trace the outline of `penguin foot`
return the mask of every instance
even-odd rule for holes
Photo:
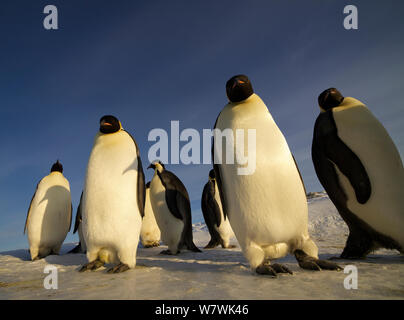
[[[151,243],[143,245],[144,248],[149,248],[156,247],[160,246],[160,243],[158,242],[153,242],[155,243]]]
[[[334,270],[339,271],[343,269],[340,266],[335,263],[330,261],[317,259],[313,257],[307,255],[304,251],[300,250],[295,250],[294,254],[297,260],[299,265],[302,269],[318,271],[321,271],[322,269],[327,270]]]
[[[203,248],[206,249],[211,249],[217,247],[220,243],[220,242],[214,239],[211,239],[208,244]]]
[[[342,255],[340,256],[333,256],[328,259],[329,260],[364,260],[367,258],[365,257],[343,257]]]
[[[293,274],[293,272],[285,266],[280,264],[279,264],[275,263],[277,264],[272,264],[272,268],[278,273],[286,273]]]
[[[165,255],[174,255],[179,253],[180,251],[175,252],[177,253],[172,253],[171,251],[167,249],[168,250],[162,250],[160,253],[160,254]]]
[[[130,269],[128,265],[123,263],[122,263],[118,264],[118,265],[111,268],[106,272],[110,274],[113,273],[121,273],[126,271]]]
[[[103,266],[104,264],[103,262],[99,260],[95,260],[95,261],[90,262],[82,266],[82,267],[79,271],[79,272],[83,272],[91,270],[92,271],[94,271]]]
[[[277,274],[280,273],[286,273],[293,274],[293,272],[291,271],[286,267],[280,264],[275,264],[271,265],[270,262],[264,262],[256,268],[256,273],[264,275],[269,275],[273,277],[277,277]]]
[[[361,260],[366,259],[366,255],[368,254],[352,254],[346,253],[345,251],[340,255],[339,259],[343,259],[356,260]]]

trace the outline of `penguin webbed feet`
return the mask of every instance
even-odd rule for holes
[[[121,273],[126,271],[130,269],[128,265],[123,263],[119,263],[119,264],[109,269],[108,269],[107,273],[111,274],[114,273]]]
[[[94,261],[88,263],[84,265],[80,268],[79,272],[92,271],[94,271],[98,269],[103,266],[104,266],[104,263],[102,261],[98,260],[94,260]]]
[[[143,246],[144,248],[148,248],[159,247],[160,246],[160,242],[155,242],[151,243],[145,244]]]
[[[339,271],[343,269],[337,264],[333,262],[325,260],[318,259],[310,256],[308,255],[303,251],[298,249],[294,251],[294,253],[295,257],[298,262],[299,265],[302,269],[318,271],[325,270],[334,270]]]
[[[206,249],[212,249],[218,246],[219,244],[220,246],[220,242],[212,238],[211,239],[208,244],[203,248]]]
[[[294,273],[285,266],[277,263],[273,264],[272,264],[268,261],[264,261],[262,264],[257,267],[255,271],[259,274],[262,275],[268,275],[276,278],[278,273],[287,273],[292,274]]]
[[[163,250],[158,254],[165,255],[175,255],[181,252],[179,250],[175,253],[171,252],[168,248],[167,250]]]

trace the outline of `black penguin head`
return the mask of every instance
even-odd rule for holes
[[[145,186],[147,190],[149,188],[150,188],[151,181],[150,181],[148,182],[147,182]]]
[[[100,132],[106,134],[115,133],[122,129],[120,121],[115,117],[111,115],[104,115],[100,120]]]
[[[151,169],[155,170],[156,168],[158,169],[162,169],[161,171],[165,170],[165,168],[164,164],[160,161],[155,161],[153,162],[149,165],[147,169],[153,168]]]
[[[51,168],[51,172],[58,172],[63,173],[63,167],[61,163],[60,163],[58,159],[57,162],[53,164]]]
[[[213,168],[211,171],[210,169],[209,176],[209,180],[215,180],[215,172]]]
[[[340,92],[335,88],[329,88],[321,93],[318,98],[318,101],[320,108],[326,111],[331,109],[337,107],[343,102],[344,98]]]
[[[254,93],[251,83],[248,77],[244,75],[236,75],[227,81],[226,86],[226,91],[229,101],[234,103],[236,102],[240,102],[247,99],[248,98]]]

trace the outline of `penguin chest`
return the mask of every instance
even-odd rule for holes
[[[398,151],[392,140],[383,126],[371,113],[365,106],[347,108],[334,108],[333,113],[339,137],[359,158],[369,177],[371,186],[371,196],[365,204],[358,204],[354,189],[345,175],[335,166],[341,186],[348,198],[347,205],[351,211],[375,230],[394,239],[404,246],[404,236],[402,231],[404,227],[404,171],[401,159]]]
[[[159,228],[161,232],[161,237],[163,242],[168,245],[177,245],[180,241],[184,227],[184,223],[179,219],[174,216],[170,211],[166,202],[165,188],[157,174],[155,174],[151,182],[150,187],[150,199],[155,217]]]
[[[93,241],[100,245],[121,239],[123,241],[132,241],[137,243],[139,236],[141,224],[141,218],[137,202],[137,171],[138,165],[136,147],[131,138],[126,132],[119,132],[114,134],[98,136],[90,156],[83,196],[83,227],[88,247]]]
[[[229,150],[235,154],[242,152],[256,163],[250,164],[255,167],[254,173],[247,175],[241,175],[237,161],[233,164],[224,163],[220,165],[226,202],[228,208],[231,225],[236,234],[237,238],[247,238],[261,244],[269,244],[288,241],[303,234],[307,234],[307,223],[308,209],[303,186],[297,168],[285,139],[263,103],[257,96],[248,98],[246,102],[235,107],[230,105],[226,106],[218,120],[217,127],[222,130],[228,128],[232,130],[237,140],[236,130],[245,131],[244,140],[223,145],[223,154]],[[249,141],[246,137],[248,130],[255,130],[255,139]],[[236,146],[242,145],[244,141],[244,148],[236,151]],[[249,149],[250,142],[255,144]],[[217,145],[215,138],[215,153]]]

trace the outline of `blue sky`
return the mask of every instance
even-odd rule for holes
[[[147,153],[153,142],[146,141],[148,134],[154,127],[169,130],[171,120],[180,120],[180,129],[195,128],[202,134],[202,129],[212,127],[218,114],[226,102],[225,83],[233,75],[243,73],[250,77],[256,93],[261,96],[285,136],[298,163],[308,191],[322,190],[314,171],[310,153],[313,126],[318,112],[317,95],[327,87],[337,87],[346,96],[353,96],[364,102],[387,128],[403,157],[404,151],[403,62],[404,6],[402,1],[244,1],[95,1],[75,0],[51,1],[5,0],[0,3],[0,115],[2,122],[0,126],[0,250],[28,247],[27,238],[22,234],[27,210],[37,182],[48,173],[51,165],[56,159],[60,159],[70,182],[75,213],[82,188],[87,162],[100,117],[105,114],[115,114],[139,144],[144,164],[148,166]],[[210,167],[206,165],[168,165],[183,181],[191,196],[194,222],[201,221],[200,196]],[[358,5],[360,29],[347,31],[343,27],[343,9],[346,4]],[[43,8],[48,4],[55,4],[59,11],[59,30],[48,31],[43,28]],[[77,236],[70,233],[65,241],[75,241]],[[150,170],[146,174],[149,181],[152,174]]]

